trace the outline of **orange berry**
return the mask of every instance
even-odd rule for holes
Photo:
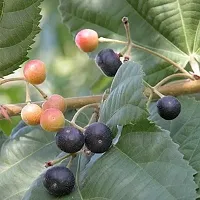
[[[43,111],[40,118],[40,124],[43,129],[50,132],[56,132],[65,126],[65,118],[62,112],[59,110],[55,108],[50,108],[48,109]]]
[[[28,104],[22,108],[21,113],[21,117],[24,122],[29,125],[38,125],[40,122],[40,118],[42,111],[42,109],[36,104],[30,104],[32,103]]]
[[[29,61],[25,64],[23,72],[24,74],[25,79],[30,83],[33,84],[40,84],[45,81],[46,75],[46,69],[45,65],[42,61],[38,60],[31,60]]]

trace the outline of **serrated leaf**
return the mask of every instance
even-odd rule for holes
[[[83,183],[81,183],[83,178],[84,177],[87,170],[86,166],[88,163],[90,159],[90,156],[81,155],[80,153],[75,159],[70,169],[74,174],[76,178],[76,185],[74,191],[74,192],[69,195],[61,197],[56,197],[49,194],[46,189],[43,185],[43,175],[45,174],[40,175],[33,183],[30,187],[31,188],[27,191],[22,200],[41,200],[46,199],[51,200],[56,199],[63,200],[67,199],[67,200],[71,199],[72,200],[81,200],[81,197],[78,191],[78,187]],[[66,166],[68,162],[68,159],[66,162],[66,160],[60,165],[62,166]],[[81,174],[81,178],[80,176]]]
[[[45,170],[44,165],[45,161],[51,160],[59,154],[60,150],[56,147],[54,139],[54,134],[43,131],[40,127],[28,127],[28,126],[20,129],[17,134],[11,138],[7,139],[3,144],[1,148],[0,158],[1,162],[0,175],[0,187],[1,199],[8,200],[21,200],[24,194],[29,188],[30,185],[43,170]]]
[[[143,82],[142,84],[144,74],[140,65],[131,61],[129,61],[122,65],[119,69],[115,77],[111,86],[111,92],[108,97],[104,102],[100,110],[100,121],[106,123],[109,127],[113,129],[118,125],[125,125],[131,122],[135,122],[146,116],[147,116],[146,105],[146,99],[143,94],[144,89]]]
[[[99,1],[95,0],[67,0],[60,0],[60,9],[63,20],[74,36],[80,29],[89,28],[96,30],[100,36],[119,39],[126,40],[124,28],[121,22],[122,17],[127,16],[129,17],[131,31],[131,35],[135,43],[145,46],[179,63],[185,68],[191,54],[197,57],[200,57],[200,5],[198,0],[151,0],[147,1],[135,0],[118,1],[112,0],[103,0]],[[160,59],[138,49],[134,49],[132,53],[134,61],[141,63],[147,76],[147,81],[152,84],[156,83],[168,75],[174,73],[174,68],[169,64]],[[124,47],[121,45],[109,45],[118,52]],[[108,43],[102,46],[93,54],[95,54],[102,48],[108,47]]]
[[[151,200],[194,200],[196,196],[196,185],[193,180],[194,171],[183,158],[182,154],[178,150],[178,145],[172,142],[168,132],[160,129],[146,120],[145,120],[135,125],[127,125],[123,130],[123,135],[117,145],[113,147],[103,156],[96,162],[88,172],[82,187],[78,188],[68,196],[60,197],[54,197],[47,194],[42,186],[41,178],[36,183],[32,195],[22,200],[33,200],[52,199],[69,200],[73,199],[90,200],[94,199],[103,200],[142,200],[146,199]]]
[[[30,46],[34,43],[33,39],[40,30],[38,26],[41,18],[40,11],[42,10],[38,7],[43,0],[33,0],[29,1],[25,0],[0,0],[0,55],[1,59],[0,66],[0,77],[10,74],[15,70],[19,68],[19,65],[29,58],[27,58],[27,51],[30,50]]]
[[[156,111],[156,105],[152,106],[151,110],[151,120],[155,121],[157,124],[166,129],[170,131],[173,141],[180,145],[179,150],[184,155],[184,159],[188,160],[190,165],[199,173],[195,176],[195,181],[200,189],[200,142],[199,144],[200,138],[200,112],[199,108],[200,106],[200,102],[195,100],[194,98],[182,97],[180,98],[179,98],[182,107],[180,115],[175,119],[171,121],[166,121],[160,118]],[[197,192],[200,194],[200,191]]]

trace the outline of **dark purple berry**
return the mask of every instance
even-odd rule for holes
[[[91,152],[96,153],[102,153],[108,150],[112,143],[112,133],[108,126],[104,124],[99,122],[95,122],[87,127],[84,133],[85,135],[85,144],[86,146]]]
[[[181,105],[178,99],[172,96],[167,96],[163,97],[157,101],[157,107],[158,113],[163,119],[168,120],[172,120],[174,119],[180,114],[181,110]]]
[[[82,149],[83,145],[84,145],[85,139],[83,133],[77,129],[71,126],[67,127],[65,127],[59,131],[57,132],[56,137],[56,143],[59,148],[63,151],[67,153],[74,153]]]
[[[122,62],[120,60],[119,55],[118,55],[111,49],[103,49],[97,54],[96,58],[96,62],[97,66],[99,66],[103,73],[108,76],[111,77],[115,76],[115,75],[119,68],[122,64]]]
[[[49,192],[51,194],[55,196],[62,196],[71,193],[75,185],[75,178],[73,174],[68,168],[61,166],[55,166],[57,167],[53,167],[47,170],[43,178],[43,184],[45,187]]]

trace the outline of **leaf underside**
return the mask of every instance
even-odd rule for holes
[[[59,154],[60,150],[56,147],[54,139],[54,134],[43,131],[40,127],[31,127],[25,126],[20,129],[16,134],[6,140],[3,144],[1,148],[0,159],[0,187],[1,199],[8,200],[21,200],[26,191],[28,190],[32,182],[39,176],[41,172],[45,170],[44,163],[49,160],[56,157]]]

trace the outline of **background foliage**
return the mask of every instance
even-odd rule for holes
[[[119,1],[109,0],[60,0],[60,2],[54,1],[44,1],[41,6],[42,10],[41,32],[35,39],[36,41],[28,55],[32,59],[36,58],[44,61],[47,65],[48,77],[45,84],[41,86],[48,94],[55,93],[68,97],[101,93],[111,85],[109,97],[101,104],[100,120],[108,125],[113,131],[113,137],[119,142],[103,155],[89,157],[81,155],[77,157],[72,169],[76,177],[76,190],[68,196],[56,199],[113,200],[119,199],[124,200],[142,199],[157,200],[194,200],[199,198],[200,177],[199,170],[200,147],[199,142],[199,101],[191,97],[180,97],[182,108],[181,114],[174,121],[163,121],[157,114],[155,103],[151,104],[150,111],[146,107],[147,100],[143,93],[143,78],[153,85],[177,70],[164,60],[137,49],[132,49],[132,61],[127,62],[121,66],[113,80],[102,75],[95,65],[94,61],[75,47],[73,39],[76,32],[84,28],[91,28],[97,31],[100,36],[126,40],[124,28],[121,19],[124,15],[130,18],[131,35],[135,44],[140,44],[173,60],[190,70],[189,62],[192,57],[200,62],[200,3],[196,0],[160,0],[156,1],[130,0]],[[42,175],[45,171],[44,162],[61,156],[62,154],[55,144],[54,134],[45,132],[39,127],[29,127],[20,121],[20,117],[14,117],[11,122],[0,120],[0,198],[7,200],[55,199],[47,193],[42,184]],[[0,0],[0,41],[1,49],[0,54],[3,59],[0,64],[0,76],[9,74],[19,66],[27,58],[26,53],[32,43],[34,37],[39,30],[37,26],[40,18],[38,6],[42,0],[23,1]],[[14,84],[10,83],[0,89],[0,104],[24,102],[24,84]],[[109,46],[119,52],[123,46],[114,44],[101,44],[97,50],[89,55],[92,59],[99,50]],[[86,125],[90,111],[78,118],[80,125]],[[36,100],[40,98],[37,92],[33,90],[31,99]],[[66,114],[69,120],[75,111],[70,109]],[[8,76],[9,77],[22,74],[20,69]],[[59,12],[55,9],[59,4]],[[8,63],[8,57],[11,53],[10,61]]]

